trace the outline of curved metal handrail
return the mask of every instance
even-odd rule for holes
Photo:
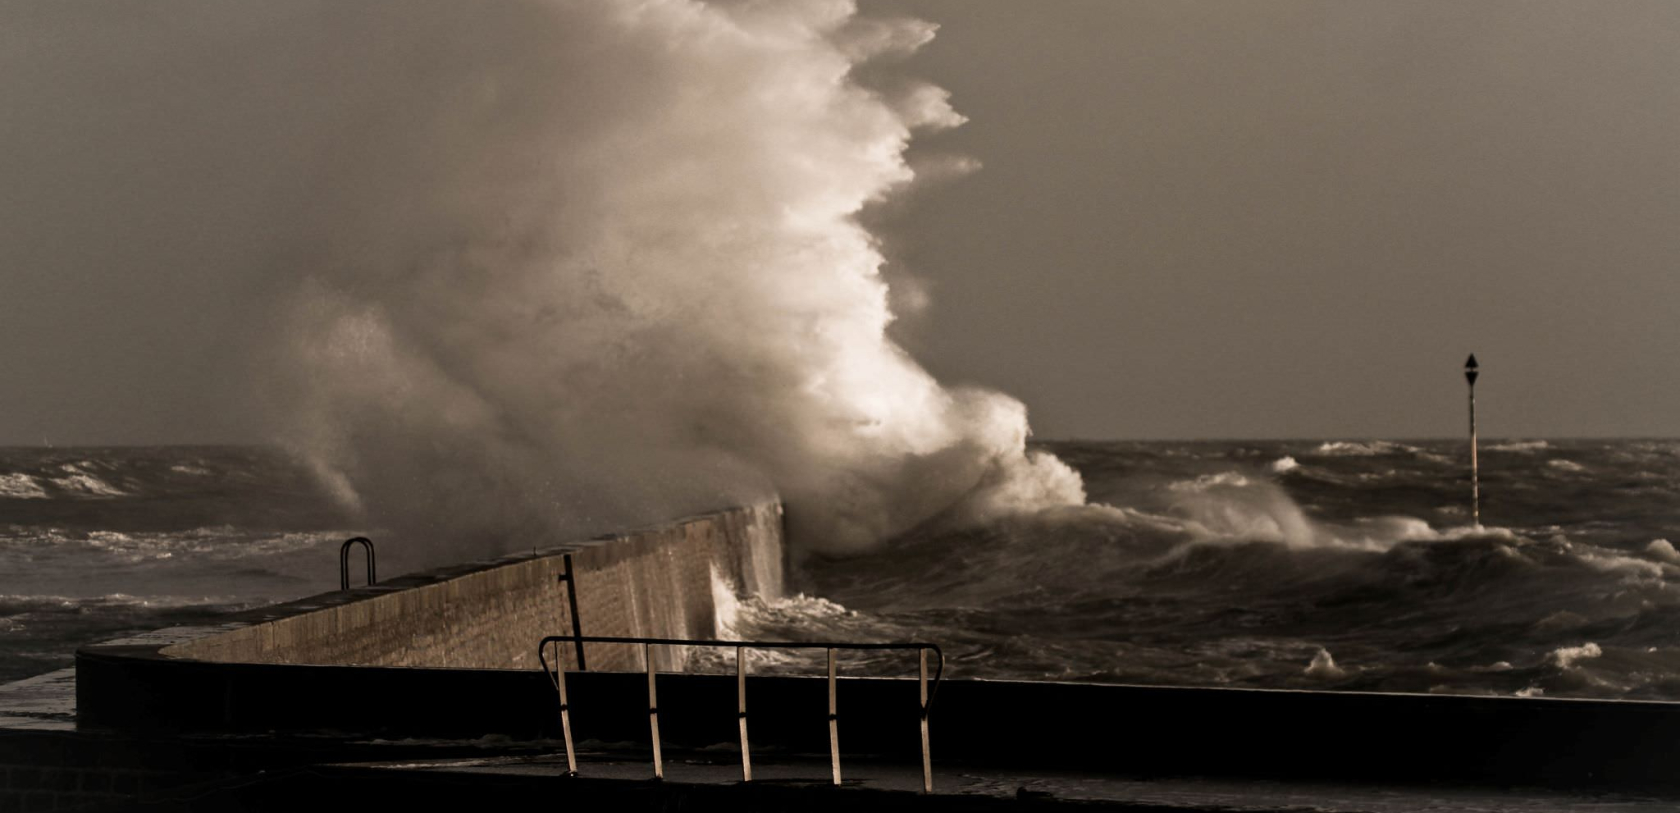
[[[540,640],[537,652],[540,666],[558,693],[563,734],[570,776],[578,773],[572,737],[566,683],[559,645],[568,642],[576,644],[580,653],[582,643],[630,644],[643,646],[648,680],[648,705],[653,751],[655,778],[663,778],[655,675],[651,647],[658,646],[735,648],[743,781],[751,781],[751,764],[746,722],[746,674],[743,652],[747,649],[820,649],[828,652],[827,675],[829,707],[828,719],[833,783],[839,785],[841,781],[837,728],[836,655],[837,650],[860,651],[900,650],[918,652],[921,695],[920,714],[924,791],[932,792],[932,777],[928,733],[929,714],[941,680],[945,661],[942,650],[937,644],[916,642],[863,643],[849,642],[786,642],[608,636],[547,636]],[[927,654],[931,650],[937,658],[931,689],[927,680]],[[555,645],[556,659],[551,670],[546,650],[550,644]]]
[[[351,547],[359,542],[365,549],[366,555],[365,559],[367,580],[366,584],[370,586],[376,584],[375,553],[373,542],[368,538],[361,535],[347,540],[342,544],[340,552],[341,580],[341,591],[350,589],[349,574],[349,559]]]

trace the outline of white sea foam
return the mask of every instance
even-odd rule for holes
[[[1645,551],[1649,556],[1671,564],[1680,564],[1680,552],[1666,539],[1654,539],[1646,546]]]
[[[790,538],[834,552],[857,552],[940,514],[974,520],[1084,501],[1080,476],[1049,454],[1026,452],[1026,408],[1003,393],[940,384],[887,335],[903,270],[885,267],[879,236],[864,230],[858,213],[918,180],[903,154],[913,132],[961,124],[942,91],[914,83],[861,87],[864,60],[912,50],[932,37],[933,26],[912,20],[861,18],[849,2],[705,3],[671,0],[625,3],[428,4],[375,0],[357,18],[403,28],[405,48],[361,54],[356,32],[344,33],[344,49],[356,51],[356,96],[381,103],[298,108],[325,132],[355,132],[354,150],[319,162],[336,172],[328,194],[313,202],[321,233],[304,235],[313,262],[288,274],[306,279],[286,301],[271,361],[275,425],[349,504],[418,539],[457,538],[510,548],[569,529],[623,524],[778,494],[790,504]],[[270,32],[269,41],[339,36],[329,25]],[[437,52],[451,69],[416,72],[404,54]]]
[[[1578,559],[1587,566],[1600,572],[1621,574],[1629,582],[1638,582],[1642,581],[1657,584],[1663,583],[1665,575],[1665,565],[1635,556],[1602,549],[1583,549],[1578,554]]]
[[[1334,441],[1322,443],[1314,450],[1314,454],[1325,456],[1374,456],[1412,453],[1418,451],[1416,447],[1389,441],[1373,440],[1371,441]]]
[[[180,608],[213,605],[241,605],[250,603],[249,599],[228,595],[138,595],[119,592],[87,596],[52,594],[0,594],[0,606],[28,611],[55,610],[68,610],[86,607]]]
[[[1241,488],[1249,486],[1253,481],[1241,473],[1233,471],[1228,471],[1211,474],[1200,475],[1193,480],[1174,482],[1168,485],[1169,489],[1176,492],[1200,493],[1223,488]]]
[[[1482,449],[1486,451],[1503,452],[1529,452],[1538,451],[1550,448],[1548,442],[1544,440],[1530,440],[1520,441],[1509,441],[1484,445]]]
[[[1547,660],[1554,665],[1565,669],[1574,667],[1579,661],[1598,658],[1604,654],[1599,644],[1588,642],[1579,646],[1558,648],[1548,655]]]
[[[1578,463],[1569,460],[1561,459],[1555,459],[1547,461],[1547,467],[1563,471],[1575,473],[1586,471],[1586,467]]]
[[[94,475],[80,471],[76,471],[66,476],[50,478],[50,482],[63,491],[72,492],[91,497],[107,498],[127,496],[127,493]]]
[[[0,498],[13,499],[46,499],[49,495],[33,476],[22,473],[6,473],[0,475]]]
[[[843,629],[847,620],[856,618],[857,614],[830,600],[801,594],[789,597],[768,597],[753,595],[742,595],[735,584],[714,566],[710,570],[710,584],[715,613],[715,637],[724,640],[749,640],[763,638],[762,631],[768,628],[825,629],[825,635],[833,635],[837,629]],[[748,667],[753,669],[779,666],[800,662],[801,656],[797,651],[770,649],[745,649],[744,654]],[[701,668],[733,668],[733,654],[712,650],[701,650],[694,653],[689,665]]]
[[[1271,470],[1276,473],[1286,473],[1298,469],[1300,465],[1293,456],[1285,456],[1273,461],[1270,465]]]
[[[1182,520],[1184,530],[1196,543],[1262,541],[1275,542],[1298,548],[1331,547],[1366,550],[1385,550],[1402,541],[1441,539],[1444,533],[1435,531],[1424,520],[1402,516],[1371,517],[1343,523],[1321,522],[1310,517],[1277,483],[1248,477],[1237,471],[1201,475],[1193,480],[1172,482],[1166,489],[1175,495],[1171,512]]]
[[[1337,679],[1347,676],[1347,670],[1337,666],[1328,649],[1320,648],[1314,656],[1311,662],[1303,671],[1306,676],[1321,679]]]

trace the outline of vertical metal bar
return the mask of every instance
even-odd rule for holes
[[[920,729],[924,786],[924,792],[932,793],[932,781],[929,726],[928,661],[926,648],[919,648],[918,653],[918,676],[920,699]]]
[[[576,576],[573,566],[573,555],[568,553],[563,555],[563,560],[565,572],[563,577],[567,584],[570,616],[576,655],[579,671],[587,671],[578,605],[578,592]]]
[[[651,645],[644,644],[644,656],[647,674],[649,718],[650,722],[655,778],[663,779],[662,753],[659,729],[655,666],[651,653]]]
[[[842,782],[837,727],[837,703],[836,680],[837,673],[836,652],[835,648],[827,648],[828,666],[828,720],[833,784],[839,786]]]
[[[570,717],[564,664],[559,641],[554,641],[556,673],[556,677],[563,737],[566,751],[568,770],[568,775],[577,775],[577,766]]]
[[[748,735],[748,728],[746,698],[746,677],[747,673],[743,647],[736,647],[736,658],[739,732],[742,764],[742,782],[752,782],[752,773]]]

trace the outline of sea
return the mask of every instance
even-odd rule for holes
[[[1032,514],[934,521],[863,556],[798,556],[783,596],[743,595],[721,583],[718,635],[756,639],[938,642],[945,656],[945,676],[1141,684],[1680,700],[1680,439],[1484,440],[1480,448],[1480,524],[1472,520],[1468,446],[1464,441],[1057,441],[1037,443],[1081,472],[1091,502]],[[230,612],[336,589],[339,543],[362,532],[299,461],[271,447],[0,448],[0,681],[69,666],[78,645],[172,625],[206,623]],[[901,654],[862,655],[845,664],[849,671],[904,674]],[[773,655],[763,668],[797,672],[814,666],[798,656]],[[402,572],[401,558],[379,568],[386,577]]]

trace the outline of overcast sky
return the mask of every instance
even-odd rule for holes
[[[1460,365],[1472,350],[1483,364],[1478,397],[1483,433],[1550,436],[1680,434],[1680,4],[1667,0],[1124,2],[1089,0],[1022,4],[918,0],[880,4],[940,22],[940,34],[908,67],[950,90],[969,123],[922,145],[976,156],[986,168],[955,185],[919,197],[891,227],[916,271],[933,282],[930,309],[905,339],[938,375],[998,385],[1027,401],[1040,437],[1457,436],[1465,420]]]
[[[999,387],[1027,403],[1038,437],[1454,437],[1463,430],[1463,356],[1474,350],[1484,366],[1478,396],[1484,435],[1680,435],[1680,4],[1669,0],[1451,0],[1283,2],[881,0],[863,6],[939,22],[938,39],[898,69],[946,87],[967,125],[920,140],[916,155],[965,154],[985,165],[973,176],[918,192],[882,223],[894,261],[927,284],[929,307],[901,324],[898,337],[941,379]],[[309,212],[309,184],[291,169],[334,134],[288,130],[287,93],[325,85],[321,76],[255,81],[275,66],[241,56],[244,39],[263,36],[263,20],[198,20],[195,47],[148,36],[170,4],[87,3],[46,15],[47,0],[0,4],[0,443],[128,443],[254,440],[252,424],[218,409],[241,375],[236,348],[265,297],[259,264],[282,261],[284,224]]]

